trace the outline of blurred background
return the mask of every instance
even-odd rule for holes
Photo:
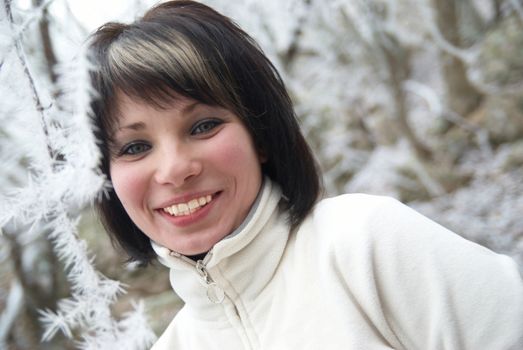
[[[393,196],[468,239],[515,258],[523,271],[523,2],[519,0],[212,0],[202,1],[229,16],[254,37],[279,70],[293,98],[302,128],[322,167],[327,196],[350,192],[362,192]],[[2,0],[0,12],[0,165],[0,225],[0,349],[84,349],[96,343],[88,336],[99,337],[100,329],[87,325],[103,316],[66,319],[66,315],[86,305],[86,287],[78,285],[76,266],[92,266],[93,282],[119,281],[126,291],[106,302],[107,320],[119,320],[136,307],[134,300],[144,300],[144,313],[153,332],[159,335],[183,303],[170,290],[167,271],[160,265],[141,268],[125,263],[126,256],[112,247],[90,206],[107,184],[96,174],[97,151],[88,130],[88,118],[70,108],[69,100],[80,106],[89,98],[76,90],[82,79],[69,63],[77,59],[88,34],[107,21],[132,21],[152,5],[154,1]],[[58,310],[55,318],[46,318],[41,310]],[[62,220],[57,211],[67,214]]]

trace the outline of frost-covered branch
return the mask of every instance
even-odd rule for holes
[[[523,23],[523,6],[520,2],[519,0],[507,0],[516,12]]]
[[[421,14],[424,22],[432,38],[439,48],[451,55],[459,59],[466,64],[469,65],[477,60],[480,52],[480,45],[475,45],[469,48],[465,49],[456,46],[447,40],[444,36],[437,24],[436,17],[432,8],[429,4],[425,3],[421,7]]]
[[[46,8],[43,8],[41,16],[39,22],[39,30],[43,48],[44,54],[46,60],[47,66],[47,70],[49,74],[50,79],[52,83],[56,83],[57,76],[54,68],[57,63],[57,59],[54,51],[52,39],[50,34],[49,25],[48,13]],[[33,0],[37,7],[43,5],[43,0]]]
[[[7,338],[14,324],[15,320],[23,306],[24,295],[24,291],[21,285],[17,279],[13,279],[5,305],[6,306],[3,312],[0,316],[0,349],[3,349],[7,347]]]
[[[517,96],[523,93],[523,81],[518,82],[508,85],[500,86],[485,82],[483,77],[481,71],[477,69],[467,69],[467,76],[469,80],[474,86],[478,90],[484,94],[495,95],[510,95]]]
[[[303,27],[305,24],[312,0],[303,0],[303,4],[305,9],[298,18],[296,22],[295,27],[292,33],[290,43],[286,50],[281,56],[281,60],[283,65],[287,70],[290,65],[294,60],[297,54],[299,47],[300,40],[303,34]]]
[[[474,134],[480,147],[487,156],[491,156],[493,151],[488,138],[488,131],[470,122],[465,118],[456,112],[448,109],[443,104],[441,100],[434,90],[427,85],[411,80],[404,82],[403,86],[406,91],[422,98],[427,103],[429,110],[434,116],[443,118],[465,130]]]
[[[410,164],[411,168],[415,173],[420,181],[431,196],[432,197],[438,197],[446,193],[444,188],[434,177],[428,170],[424,164],[414,157]]]
[[[111,313],[111,306],[123,290],[121,284],[104,276],[94,268],[93,257],[84,241],[79,238],[77,228],[79,211],[102,194],[108,184],[98,170],[99,154],[90,119],[90,103],[93,95],[89,80],[90,66],[85,47],[81,49],[77,56],[72,62],[59,65],[57,86],[61,93],[59,102],[45,103],[42,96],[49,96],[48,91],[42,92],[33,76],[20,38],[16,33],[10,2],[5,2],[5,9],[14,39],[16,51],[15,59],[5,56],[15,63],[11,68],[19,71],[27,94],[23,97],[33,102],[34,114],[14,113],[15,118],[30,118],[36,116],[40,119],[41,136],[31,147],[46,147],[48,152],[30,158],[30,172],[24,186],[3,193],[0,225],[20,223],[30,227],[29,231],[38,232],[47,231],[55,252],[64,265],[72,296],[59,302],[56,310],[41,311],[43,323],[46,327],[42,338],[47,341],[59,331],[79,342],[81,349],[96,349],[119,348],[119,344],[128,344],[128,349],[142,349],[153,341],[154,335],[148,326],[140,307],[120,321],[114,319]],[[129,323],[135,326],[134,320],[142,320],[142,324],[132,331],[127,328]]]
[[[39,5],[34,8],[28,16],[27,16],[22,24],[18,25],[10,36],[3,38],[4,42],[2,44],[2,50],[0,51],[3,55],[0,60],[0,67],[2,67],[4,63],[5,59],[10,53],[13,48],[15,48],[17,42],[32,23],[39,20],[42,16],[42,14],[54,0],[46,0]],[[4,0],[4,10],[8,18],[8,23],[11,24],[13,23],[12,12],[12,0]]]
[[[49,141],[49,133],[47,121],[49,119],[47,116],[47,108],[43,104],[32,75],[29,70],[29,68],[21,40],[21,36],[15,33],[14,40],[14,44],[19,61],[23,68],[23,72],[31,90],[33,100],[35,104],[35,109],[40,115],[42,125],[42,129],[47,140],[47,147],[49,154],[51,160],[55,160],[57,157],[56,151],[51,147],[51,143]],[[14,23],[11,5],[11,0],[5,0],[5,9],[7,17],[12,27]],[[43,5],[47,5],[52,1],[48,1],[40,6],[40,11],[37,12],[33,18],[35,19],[39,18],[36,15],[41,16],[44,8]]]

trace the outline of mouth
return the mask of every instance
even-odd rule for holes
[[[162,208],[164,212],[174,217],[181,217],[190,215],[200,210],[211,202],[215,198],[216,194],[207,195],[192,199],[187,202],[174,204],[170,206]]]

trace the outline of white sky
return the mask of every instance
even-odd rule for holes
[[[81,22],[90,30],[94,29],[107,22],[113,20],[128,20],[122,15],[126,12],[128,12],[128,8],[133,5],[134,1],[124,0],[70,0],[68,2],[71,10],[78,19]]]
[[[89,31],[93,30],[106,22],[114,20],[127,22],[134,18],[128,18],[129,14],[136,12],[128,10],[135,6],[136,1],[130,0],[56,0],[50,5],[49,9],[54,15],[60,18],[64,18],[64,16],[68,16],[65,5],[68,4],[70,9],[73,14],[85,27]],[[26,9],[32,7],[31,0],[18,0],[16,3],[19,8]],[[157,1],[139,1],[151,6]]]

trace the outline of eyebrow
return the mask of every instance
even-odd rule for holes
[[[130,125],[119,126],[116,130],[120,131],[129,129],[130,130],[137,131],[145,129],[146,127],[145,123],[141,122],[135,122],[137,123],[128,124]]]
[[[146,127],[145,123],[141,122],[135,122],[137,123],[132,123],[127,125],[119,126],[118,126],[113,134],[117,131],[128,130],[138,131],[146,129]],[[195,101],[183,107],[181,111],[182,115],[185,115],[191,113],[194,109],[200,105],[204,105],[201,102]]]
[[[191,112],[197,107],[204,104],[198,101],[193,101],[193,102],[185,106],[182,110],[182,114],[187,114]]]

